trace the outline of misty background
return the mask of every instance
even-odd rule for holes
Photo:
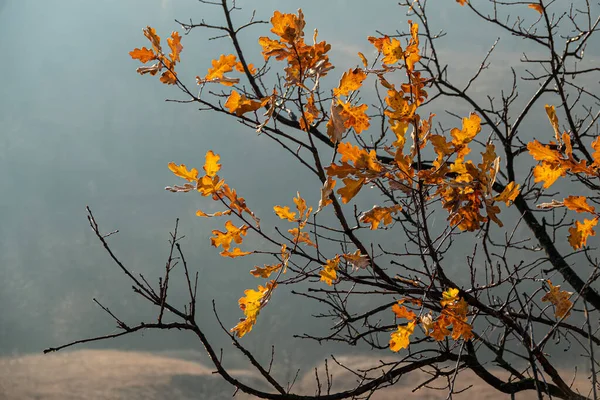
[[[190,267],[200,271],[199,319],[210,339],[234,353],[216,323],[210,302],[214,299],[226,328],[234,325],[242,314],[236,303],[245,290],[262,282],[247,273],[261,258],[224,259],[210,245],[211,230],[221,228],[224,221],[196,218],[197,208],[210,213],[213,201],[196,194],[172,194],[163,188],[181,182],[166,167],[172,161],[201,169],[207,150],[220,154],[223,167],[219,174],[244,197],[265,226],[274,223],[273,204],[291,205],[297,190],[315,207],[318,201],[320,184],[272,142],[228,118],[197,110],[197,106],[164,102],[165,98],[185,99],[177,89],[158,82],[158,77],[140,76],[134,70],[140,65],[127,54],[135,47],[149,46],[141,30],[150,24],[164,40],[174,30],[184,32],[173,19],[224,23],[221,9],[190,0],[54,0],[0,0],[0,40],[2,92],[0,105],[0,356],[39,353],[45,348],[92,336],[116,332],[114,321],[91,300],[95,297],[124,321],[133,324],[154,319],[157,312],[131,291],[131,286],[109,257],[87,224],[85,205],[91,208],[103,232],[121,231],[108,240],[123,263],[155,284],[163,270],[169,248],[168,239],[176,218],[180,218],[180,232],[187,237],[181,242]],[[274,10],[294,13],[300,4],[307,20],[306,36],[318,27],[320,39],[332,44],[331,59],[336,68],[322,87],[333,87],[343,72],[359,64],[358,50],[372,60],[375,52],[365,37],[382,32],[392,34],[408,25],[404,9],[383,1],[365,3],[337,0],[304,2],[265,0],[237,2],[244,10],[235,14],[237,25],[246,22],[255,8],[257,19],[269,20]],[[503,36],[491,60],[492,66],[474,90],[482,97],[510,86],[510,66],[522,70],[518,60],[523,51],[537,50],[480,23],[453,1],[438,1],[430,14],[431,23],[450,33],[438,43],[458,83],[467,81],[497,37]],[[277,344],[279,356],[296,365],[309,365],[337,348],[292,338],[293,334],[322,331],[327,327],[310,317],[316,306],[296,297],[285,287],[261,314],[257,326],[242,341],[251,349],[267,355],[271,342]],[[204,76],[213,58],[234,52],[227,39],[208,41],[215,33],[197,29],[182,38],[183,50],[177,72],[189,87],[195,87],[195,75]],[[178,332],[147,332],[81,347],[173,351],[202,350],[194,335]],[[259,25],[245,31],[244,43],[250,63],[262,64],[257,38],[268,34],[269,25]],[[441,110],[447,108],[465,116],[472,110],[466,105],[437,102],[435,111],[442,124],[461,124]],[[528,138],[548,132],[547,119],[541,109],[537,120],[526,121],[522,128]],[[460,252],[455,266],[448,267],[455,275],[469,272]],[[170,300],[179,305],[186,300],[185,291],[171,289]],[[248,237],[244,249],[261,245]],[[503,207],[505,218],[512,214]]]

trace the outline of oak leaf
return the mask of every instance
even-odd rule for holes
[[[410,321],[415,320],[416,316],[414,312],[399,304],[395,304],[392,306],[392,310],[397,318],[404,318],[410,320]]]
[[[371,225],[370,230],[376,230],[382,221],[384,225],[388,225],[392,223],[392,214],[396,213],[403,208],[399,205],[388,207],[373,206],[372,209],[362,214],[360,218],[360,222],[370,223]]]
[[[323,265],[323,269],[319,272],[320,280],[325,282],[327,285],[332,286],[333,281],[337,279],[337,270],[339,265],[340,259],[338,254],[334,259],[328,259],[325,265]]]
[[[569,228],[569,233],[568,240],[571,245],[574,249],[579,249],[586,245],[588,236],[595,236],[595,232],[593,229],[597,224],[599,217],[594,217],[596,218],[589,220],[585,218],[583,223],[576,221],[574,226]]]
[[[235,247],[232,251],[224,250],[219,254],[222,255],[220,256],[233,258],[245,256],[253,253],[252,251],[248,252],[243,251],[239,248]]]
[[[168,164],[169,169],[177,176],[181,178],[185,179],[189,182],[193,182],[198,181],[198,171],[195,167],[188,171],[185,164],[178,165],[172,162]]]
[[[172,52],[168,55],[173,63],[180,61],[180,54],[183,48],[181,44],[181,38],[178,32],[173,31],[171,35],[167,40],[167,42]]]
[[[248,112],[255,111],[261,108],[263,102],[248,99],[245,95],[240,95],[237,91],[233,90],[230,95],[226,103],[225,102],[225,107],[228,108],[230,113],[235,113],[238,117]]]
[[[248,226],[244,225],[238,228],[232,222],[228,220],[225,225],[226,231],[224,232],[217,230],[213,230],[212,234],[216,236],[211,237],[211,242],[212,246],[217,247],[221,246],[225,251],[229,250],[232,241],[238,244],[243,242],[242,236],[245,236],[247,233]]]
[[[391,338],[389,344],[391,351],[396,352],[400,350],[408,347],[410,343],[410,336],[413,334],[416,323],[416,321],[412,321],[405,325],[399,325],[396,331],[391,334]]]
[[[555,308],[555,318],[561,318],[566,317],[570,315],[570,311],[573,305],[569,299],[572,293],[560,289],[560,285],[555,286],[548,280],[547,282],[551,290],[545,294],[542,298],[542,302],[549,302],[553,304]]]
[[[537,3],[530,3],[529,5],[528,3],[528,8],[530,8],[536,11],[541,14],[543,13],[543,6]]]
[[[220,159],[220,155],[216,154],[210,149],[205,156],[205,163],[203,168],[207,176],[214,177],[221,167],[221,164],[217,164]]]
[[[292,212],[288,206],[283,207],[279,206],[274,206],[273,209],[277,216],[282,219],[286,219],[291,222],[295,221],[296,217],[296,212]]]
[[[356,69],[351,69],[343,74],[338,87],[333,89],[334,96],[338,97],[342,95],[347,96],[352,91],[358,90],[362,86],[362,82],[366,79],[367,75],[359,68],[354,68]]]
[[[251,274],[256,277],[268,278],[271,274],[280,270],[283,265],[282,263],[281,263],[273,265],[269,265],[265,264],[264,267],[255,266],[253,270],[250,271],[250,275]]]
[[[262,308],[267,304],[271,297],[274,289],[278,284],[274,280],[267,282],[266,286],[258,286],[257,290],[248,289],[243,292],[245,296],[239,299],[238,303],[245,316],[231,331],[237,336],[241,338],[246,334],[251,331],[257,320],[257,318]]]
[[[585,196],[569,196],[563,200],[563,204],[569,209],[580,213],[584,212],[593,213],[595,212],[595,207],[588,204],[586,200],[587,200]]]
[[[157,55],[151,50],[145,47],[140,48],[136,48],[132,51],[129,53],[132,59],[136,59],[143,63],[145,63],[151,60],[157,59]]]

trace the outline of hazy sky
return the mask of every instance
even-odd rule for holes
[[[195,218],[195,209],[209,210],[209,201],[199,196],[167,193],[163,187],[179,183],[166,166],[170,160],[201,168],[206,150],[212,149],[222,156],[222,176],[247,199],[254,211],[269,216],[273,205],[289,202],[298,189],[314,201],[318,195],[318,182],[288,160],[268,139],[240,126],[233,120],[198,111],[196,106],[165,103],[164,98],[183,98],[177,89],[160,84],[156,78],[135,73],[138,63],[127,55],[135,47],[148,46],[141,29],[151,24],[163,38],[179,28],[173,19],[194,19],[221,24],[220,10],[192,0],[55,0],[0,0],[0,42],[2,89],[0,100],[0,273],[0,353],[40,352],[43,348],[88,335],[112,332],[114,323],[92,303],[92,296],[134,321],[155,315],[138,299],[92,235],[85,216],[85,206],[90,205],[104,231],[121,230],[111,241],[122,260],[135,270],[155,279],[166,258],[168,233],[177,217],[181,217],[188,259],[202,271],[203,303],[216,297],[229,325],[240,316],[236,303],[244,288],[258,284],[248,273],[250,262],[223,261],[209,244],[210,230],[222,223]],[[323,0],[301,2],[309,33],[318,26],[320,38],[333,44],[332,60],[338,67],[335,76],[358,64],[357,51],[373,54],[366,36],[408,26],[404,11],[386,1],[370,2]],[[463,18],[464,10],[450,0],[436,2],[430,18],[454,35],[442,40],[444,54],[453,60],[450,70],[460,81],[469,75],[498,34],[491,29],[485,30]],[[207,41],[208,33],[197,30],[184,38],[180,76],[193,88],[195,75],[204,75],[212,59],[232,51],[228,41]],[[502,85],[503,74],[523,49],[508,37],[499,44],[496,61],[501,65],[476,89],[483,94]],[[296,310],[292,299],[271,308],[267,327],[257,327],[257,333],[274,335],[274,330],[296,324],[295,312],[307,318],[309,310]],[[109,343],[105,346],[169,348],[190,346],[192,341],[170,333],[168,337],[150,335]],[[236,22],[244,22],[256,6],[258,18],[268,19],[275,9],[293,13],[300,2],[288,1],[238,1],[243,10]],[[245,38],[251,61],[260,62],[256,39],[268,31],[266,24],[247,31]],[[471,109],[457,103],[456,109],[466,115]],[[207,306],[206,325],[215,325]],[[217,338],[218,329],[207,328]]]

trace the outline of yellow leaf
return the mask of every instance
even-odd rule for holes
[[[543,6],[539,4],[535,3],[531,3],[527,6],[530,8],[540,13],[541,15],[543,12]]]
[[[289,206],[282,207],[280,206],[274,206],[273,208],[276,215],[282,219],[286,219],[291,222],[295,221],[296,212],[291,212]]]
[[[391,334],[391,338],[389,344],[391,351],[396,352],[400,350],[408,347],[410,343],[410,336],[413,334],[416,322],[417,321],[412,321],[405,325],[399,325],[396,331]]]
[[[212,246],[217,247],[221,246],[226,251],[228,251],[230,247],[232,241],[238,244],[242,243],[242,236],[245,236],[247,233],[248,226],[244,225],[238,228],[231,221],[227,221],[225,225],[226,231],[222,232],[218,230],[213,230],[212,234],[216,236],[211,237],[211,242]]]
[[[226,257],[234,258],[248,255],[254,253],[252,252],[245,252],[241,250],[242,249],[235,247],[232,251],[224,250],[220,253],[221,256]]]
[[[570,227],[568,231],[569,231],[568,241],[574,249],[578,249],[586,245],[588,236],[595,236],[595,232],[593,229],[596,225],[598,221],[598,217],[593,218],[592,220],[584,219],[583,223],[576,221],[574,227]]]
[[[220,155],[216,154],[210,149],[206,154],[205,159],[205,163],[203,168],[205,171],[206,175],[213,178],[220,169],[221,165],[217,163],[220,159]]]
[[[241,95],[234,90],[231,93],[226,103],[225,102],[225,107],[229,109],[230,113],[235,113],[238,117],[245,113],[258,110],[262,106],[262,102],[252,100],[248,99],[245,95]]]
[[[157,58],[156,54],[151,50],[145,47],[140,48],[136,48],[128,54],[130,55],[132,59],[136,59],[143,63],[145,63],[151,60],[153,60]]]
[[[369,117],[365,113],[368,108],[367,104],[363,104],[358,106],[353,106],[347,102],[341,102],[338,104],[342,105],[343,109],[339,114],[345,119],[344,126],[347,128],[354,128],[355,132],[359,134],[363,131],[368,129],[370,125],[370,121]]]
[[[442,293],[442,299],[440,302],[443,308],[444,307],[451,304],[452,304],[458,300],[459,290],[456,288],[450,288]]]
[[[527,146],[529,152],[534,159],[538,161],[545,161],[553,163],[560,161],[560,154],[555,150],[553,150],[537,141],[537,140],[532,141],[534,142],[529,142]]]
[[[198,173],[197,169],[193,168],[192,170],[188,171],[185,164],[178,165],[172,162],[168,164],[169,169],[177,176],[181,178],[185,179],[190,182],[198,181]]]
[[[550,302],[554,305],[555,309],[555,318],[562,318],[568,316],[573,305],[569,299],[572,293],[560,289],[560,285],[555,286],[548,280],[547,282],[551,290],[545,294],[542,298],[542,302]]]
[[[480,132],[481,128],[480,124],[481,120],[479,116],[475,113],[471,113],[469,118],[463,118],[463,123],[462,130],[458,130],[456,127],[451,130],[451,135],[453,138],[453,143],[456,145],[467,144]]]
[[[534,182],[544,182],[543,187],[548,189],[559,177],[563,177],[566,175],[567,169],[564,167],[546,162],[543,162],[542,164],[535,166],[533,172],[534,178]]]
[[[583,212],[594,213],[595,211],[595,207],[588,204],[585,196],[570,196],[565,198],[563,204],[569,209],[575,211],[579,213]]]
[[[327,260],[327,264],[323,265],[323,270],[319,271],[320,280],[325,282],[327,285],[332,286],[333,281],[337,279],[337,271],[339,264],[340,259],[338,254],[336,257],[332,259]]]
[[[493,198],[496,201],[501,201],[505,202],[508,207],[520,193],[519,187],[521,186],[513,182],[508,183],[503,191],[503,192]]]
[[[244,291],[245,296],[239,299],[238,303],[245,316],[231,331],[237,336],[241,338],[246,334],[251,331],[256,322],[258,316],[262,308],[267,304],[271,297],[274,289],[277,285],[277,282],[273,281],[268,281],[265,287],[259,285],[257,290],[248,289]]]
[[[347,96],[352,91],[358,90],[362,86],[362,82],[367,78],[366,74],[359,68],[354,68],[356,69],[351,69],[343,74],[338,87],[333,89],[334,96],[338,97],[342,95]]]
[[[255,266],[253,270],[250,271],[250,275],[251,274],[256,277],[268,278],[271,274],[280,270],[283,264],[279,263],[280,264],[272,265],[267,265],[266,263],[264,267]]]
[[[592,142],[591,146],[594,150],[592,156],[594,160],[594,163],[593,163],[596,167],[600,167],[600,136],[599,136]]]
[[[207,196],[215,194],[221,190],[224,186],[224,180],[220,179],[218,175],[211,177],[205,175],[198,181],[197,185],[197,189],[203,196]]]
[[[362,214],[360,218],[360,222],[371,223],[371,230],[374,230],[378,228],[379,224],[383,221],[384,225],[388,225],[392,223],[392,213],[396,213],[403,208],[399,205],[388,207],[383,207],[375,206],[370,210]]]

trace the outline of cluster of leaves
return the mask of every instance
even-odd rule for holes
[[[392,306],[392,310],[397,318],[405,319],[409,322],[405,325],[398,325],[397,330],[391,334],[389,345],[391,350],[395,352],[408,347],[410,342],[410,336],[414,333],[415,325],[420,324],[425,335],[431,337],[437,341],[441,341],[450,336],[455,340],[463,339],[468,340],[474,337],[471,324],[467,323],[468,305],[466,301],[459,296],[459,290],[454,287],[443,292],[440,302],[442,308],[438,315],[434,316],[430,310],[428,314],[419,317],[411,310],[402,304],[410,303],[421,308],[422,304],[421,300],[407,299],[400,300]]]
[[[161,46],[161,38],[156,33],[155,29],[149,26],[142,31],[152,45],[151,49],[144,47],[135,49],[129,53],[132,58],[136,59],[145,64],[150,61],[156,60],[156,63],[150,66],[138,67],[137,72],[142,75],[146,74],[155,75],[159,72],[165,70],[160,77],[160,81],[166,84],[172,85],[177,82],[177,75],[174,68],[176,63],[180,61],[180,54],[183,48],[181,44],[181,38],[178,32],[173,32],[167,40],[168,45],[171,51],[166,57]]]
[[[578,160],[574,157],[571,136],[566,132],[560,133],[559,121],[554,106],[546,105],[546,111],[555,134],[555,141],[551,141],[547,144],[543,144],[536,140],[529,143],[527,147],[532,157],[538,162],[533,171],[535,182],[543,182],[543,187],[548,188],[561,177],[565,177],[569,173],[589,178],[600,177],[600,137],[596,138],[591,144],[593,151],[592,155],[594,162],[588,166],[586,160]],[[597,225],[600,214],[596,212],[595,207],[587,203],[586,196],[569,196],[562,201],[554,200],[550,203],[539,204],[537,208],[546,209],[560,207],[565,207],[578,213],[588,213],[593,215],[593,219],[586,219],[582,222],[577,221],[569,230],[568,241],[574,249],[578,249],[586,245],[588,237],[596,235],[593,228]]]
[[[260,37],[259,42],[265,62],[271,58],[285,62],[285,86],[298,89],[298,103],[301,107],[300,128],[309,134],[317,122],[326,121],[327,134],[335,149],[334,160],[324,168],[326,173],[316,214],[336,200],[333,191],[341,180],[336,192],[344,204],[351,202],[365,185],[376,184],[404,194],[407,203],[439,200],[447,212],[449,224],[463,231],[476,231],[491,220],[501,227],[499,203],[512,204],[521,191],[518,184],[510,181],[501,193],[495,195],[493,190],[500,164],[494,145],[488,141],[479,164],[467,158],[471,152],[470,145],[481,131],[481,119],[475,112],[463,119],[461,128],[451,129],[449,137],[432,132],[433,113],[426,120],[419,115],[419,108],[428,97],[426,88],[429,83],[414,66],[421,60],[419,45],[419,25],[409,20],[410,35],[404,47],[399,39],[386,36],[368,38],[377,51],[381,65],[376,68],[359,52],[363,67],[344,71],[338,86],[333,89],[329,114],[317,107],[315,98],[320,79],[333,68],[327,54],[331,46],[323,41],[317,42],[317,31],[310,46],[304,42],[304,19],[301,9],[297,15],[274,12],[271,31],[278,38]],[[233,258],[253,254],[238,247],[250,230],[260,232],[260,221],[248,207],[245,201],[218,176],[220,157],[211,151],[206,154],[203,177],[199,177],[198,170],[170,162],[169,169],[188,183],[166,188],[174,193],[196,191],[221,203],[227,209],[210,214],[198,210],[196,214],[201,217],[237,216],[244,223],[237,227],[230,219],[225,222],[225,231],[212,230],[211,246],[223,248],[220,255]],[[270,299],[292,255],[297,254],[299,246],[318,247],[305,228],[314,211],[299,194],[294,198],[295,212],[288,206],[274,206],[274,212],[281,219],[297,225],[289,229],[291,247],[281,243],[277,264],[256,266],[249,272],[255,277],[265,279],[276,276],[256,290],[248,289],[238,303],[245,316],[232,330],[239,338],[251,331],[260,312]],[[468,304],[455,287],[444,291],[437,316],[424,312],[422,303],[414,300],[402,300],[392,307],[396,317],[409,321],[391,334],[390,349],[395,352],[407,347],[416,325],[420,324],[425,335],[439,341],[449,337],[455,340],[469,340],[474,337],[471,325],[467,322]],[[542,163],[533,171],[536,181],[543,181],[546,188],[568,172],[597,176],[600,165],[600,138],[593,143],[595,163],[589,166],[573,157],[569,134],[559,135],[553,106],[547,110],[556,132],[556,142],[544,145],[534,140],[528,147],[533,157]],[[367,114],[368,106],[357,102],[357,93],[371,74],[387,91],[385,98],[387,125],[396,139],[385,151],[392,161],[385,164],[375,150],[355,145],[349,140],[350,134],[359,135],[370,128],[370,118]],[[153,44],[153,49],[136,49],[129,54],[144,63],[153,60],[159,61],[153,67],[140,67],[137,72],[154,74],[166,67],[160,81],[169,84],[176,83],[175,64],[182,48],[176,31],[168,41],[172,52],[167,59],[162,53],[159,38],[149,26],[143,32]],[[264,127],[285,99],[274,89],[271,95],[253,99],[232,89],[224,106],[232,115],[239,116],[266,108],[266,119],[258,128]],[[369,268],[372,264],[370,257],[358,250],[327,258],[317,276],[328,286],[335,285],[341,273]],[[240,80],[225,74],[235,71],[255,76],[257,70],[253,65],[238,61],[235,55],[222,55],[213,62],[204,78],[197,77],[198,85],[218,83],[230,88]],[[569,239],[574,248],[584,246],[599,217],[583,197],[571,196],[562,202],[540,205],[546,207],[564,206],[572,210],[594,214],[596,218],[576,224]],[[376,205],[361,214],[359,219],[373,230],[392,224],[395,215],[403,210],[403,205],[398,202],[389,206]],[[543,298],[555,306],[557,319],[566,317],[571,307],[568,294],[550,283],[551,291]],[[394,84],[390,74],[400,70],[405,71],[406,83]],[[437,156],[431,166],[422,162],[422,153],[428,149]],[[419,316],[404,306],[405,302],[421,307]]]

